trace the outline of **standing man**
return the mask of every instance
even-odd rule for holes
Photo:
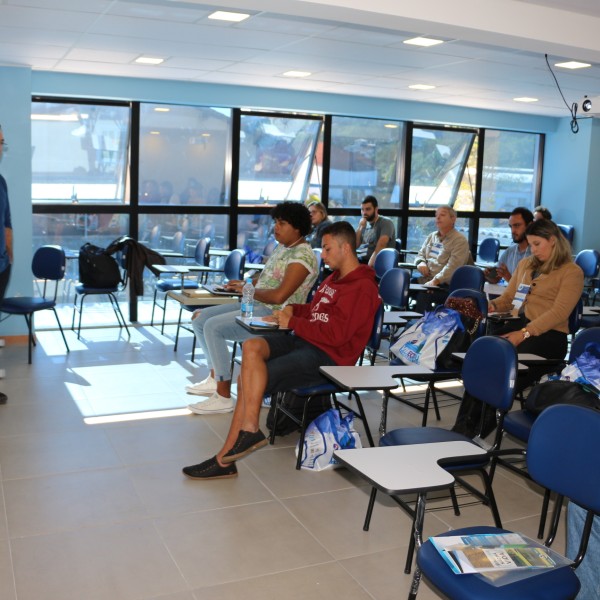
[[[522,207],[517,207],[512,212],[509,218],[508,222],[511,232],[513,244],[503,251],[495,268],[486,268],[484,272],[486,280],[492,283],[496,283],[502,279],[508,282],[516,268],[519,261],[531,255],[530,248],[525,233],[527,226],[535,219],[532,213],[529,209]]]
[[[365,263],[372,267],[376,256],[383,248],[395,248],[395,228],[392,219],[379,215],[378,210],[378,201],[374,196],[368,195],[362,200],[361,209],[362,218],[356,232],[356,238],[357,252],[360,262]]]
[[[5,180],[0,174],[0,304],[4,298],[9,279],[13,257],[13,239],[11,219],[7,185]],[[6,144],[2,130],[0,125],[0,161],[1,161]],[[0,393],[0,404],[6,403],[7,399],[6,394]]]

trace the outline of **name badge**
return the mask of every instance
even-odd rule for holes
[[[530,285],[521,283],[518,287],[513,300],[513,308],[520,310],[530,290]]]
[[[429,254],[433,258],[438,258],[441,253],[443,250],[443,244],[438,242],[439,243],[435,243],[431,246]]]

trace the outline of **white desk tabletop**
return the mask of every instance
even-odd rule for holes
[[[409,377],[412,375],[427,375],[432,373],[431,369],[415,366],[379,366],[330,366],[320,367],[320,372],[344,389],[351,390],[366,390],[393,389],[398,387],[398,383],[393,377]]]
[[[239,297],[225,296],[216,296],[203,289],[195,290],[193,295],[187,295],[177,291],[169,291],[167,294],[169,297],[186,306],[210,306],[215,305],[239,303]]]
[[[436,490],[447,488],[453,484],[455,478],[437,463],[441,460],[448,460],[454,458],[474,458],[484,456],[486,451],[473,443],[462,441],[436,443],[340,450],[334,451],[334,457],[351,470],[385,493],[395,495]]]
[[[406,325],[407,321],[400,313],[396,312],[385,311],[383,318],[383,323],[387,325]]]
[[[583,316],[596,316],[600,315],[600,306],[584,306],[583,309]]]

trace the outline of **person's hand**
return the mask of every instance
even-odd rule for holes
[[[360,221],[358,227],[358,229],[363,230],[366,226],[367,222],[366,218],[362,217]]]
[[[274,310],[273,315],[280,328],[288,328],[289,322],[292,316],[293,312],[292,308],[286,306],[283,310],[275,311]]]
[[[420,263],[417,267],[417,269],[422,275],[426,277],[430,275],[430,271],[429,268],[426,263]]]
[[[245,282],[240,280],[230,280],[225,284],[224,288],[228,291],[236,292],[237,293],[241,293],[242,289],[245,284]]]
[[[513,346],[517,347],[525,338],[523,336],[523,332],[519,330],[499,336],[509,340]]]
[[[196,309],[192,314],[191,320],[193,321],[194,320],[200,316],[201,312],[201,310],[200,309]]]
[[[439,285],[439,284],[438,280],[434,278],[434,279],[431,280],[425,283],[424,286],[429,287],[435,287]]]
[[[500,264],[497,268],[497,272],[500,278],[507,280],[505,281],[509,281],[511,277],[511,273],[509,272],[507,267],[505,264],[501,263]]]

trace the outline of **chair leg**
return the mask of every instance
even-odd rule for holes
[[[80,339],[80,335],[82,316],[82,307],[84,299],[86,295],[87,294],[82,294],[80,298],[79,316],[78,323],[77,334],[77,338]]]
[[[153,298],[152,310],[151,315],[151,321],[150,326],[153,326],[154,324],[154,315],[155,311],[157,294],[158,291],[155,287]]]
[[[377,488],[372,487],[364,523],[363,526],[363,531],[369,531],[370,523],[376,498],[377,492]]]
[[[431,386],[432,400],[437,421],[441,420],[437,398],[437,396],[434,382],[431,382]]]
[[[176,332],[174,348],[174,352],[176,352],[178,347],[179,332],[180,330],[181,324],[182,308],[180,307],[178,322]]]
[[[127,325],[123,315],[118,304],[116,297],[111,293],[109,293],[108,296],[111,303],[120,327],[124,327],[129,338],[130,337],[130,333]]]
[[[456,516],[460,516],[460,509],[457,498],[455,488],[453,485],[450,489],[450,494],[452,505],[453,505],[454,513]]]
[[[404,572],[406,574],[410,574],[412,567],[413,558],[415,549],[415,525],[416,513],[415,517],[412,522],[409,545],[407,552],[405,567]]]
[[[32,324],[33,316],[33,312],[28,314],[24,314],[24,318],[25,318],[28,329],[28,364],[32,364],[32,347],[34,342],[33,337]]]
[[[551,494],[549,489],[545,489],[540,518],[538,533],[538,539],[543,539],[546,520],[548,512],[549,506],[550,496]]]
[[[162,316],[161,329],[161,335],[164,335],[164,331],[166,315],[166,309],[168,297],[168,293],[164,295],[164,300],[162,308],[163,312]]]
[[[65,346],[68,354],[68,352],[70,352],[69,346],[68,346],[64,332],[57,313],[55,308],[53,307],[52,309],[56,318]]]

